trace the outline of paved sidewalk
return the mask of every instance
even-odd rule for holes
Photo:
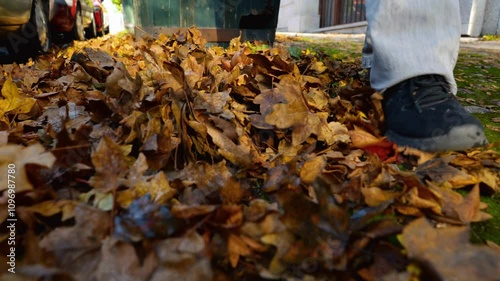
[[[282,32],[278,32],[275,34],[279,37],[283,37],[288,38],[292,41],[294,37],[303,38],[307,38],[315,40],[322,42],[330,40],[337,41],[344,41],[363,42],[365,35],[363,34],[344,34],[322,33],[300,33]],[[460,41],[460,47],[464,49],[473,49],[481,51],[490,52],[500,53],[500,41],[484,41],[479,38],[462,37]]]
[[[462,39],[461,37],[461,42],[460,47],[463,49],[472,49],[486,51],[491,52],[500,53],[500,41],[485,41],[481,40],[478,38],[473,38],[463,37]]]

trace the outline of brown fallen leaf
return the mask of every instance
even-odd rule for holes
[[[436,157],[436,153],[427,152],[419,150],[414,148],[408,147],[401,147],[403,148],[399,148],[400,153],[407,155],[414,156],[418,158],[417,164],[420,165]]]
[[[61,200],[59,201],[49,200],[27,207],[20,207],[29,212],[35,213],[47,217],[53,216],[54,215],[60,213],[62,214],[61,221],[65,221],[74,217],[74,210],[77,205],[77,201],[67,200]]]
[[[205,242],[201,236],[195,232],[191,232],[181,237],[175,238],[171,238],[156,242],[153,246],[158,260],[158,266],[148,281],[176,280],[197,281],[212,280],[213,276],[213,271],[211,266],[209,257],[206,251],[206,246]]]
[[[500,259],[500,252],[486,246],[476,245],[469,244],[469,231],[467,227],[455,227],[451,226],[441,229],[437,229],[428,221],[423,217],[412,222],[404,228],[402,235],[401,241],[408,253],[408,256],[418,262],[424,271],[435,273],[438,280],[455,280],[459,281],[477,280],[492,281],[497,280],[500,275],[500,268],[497,263]]]
[[[439,192],[420,185],[420,186],[411,187],[400,199],[402,203],[414,208],[418,210],[429,210],[436,214],[440,215],[442,213],[441,196]]]
[[[122,95],[124,91],[134,96],[136,96],[141,88],[142,84],[142,80],[139,74],[132,78],[126,67],[122,62],[118,62],[109,76],[106,77],[105,82],[106,89],[105,94],[113,98],[118,98]]]
[[[480,169],[476,169],[469,172],[471,176],[473,176],[479,179],[483,185],[481,185],[482,188],[487,187],[484,189],[488,189],[486,194],[490,194],[495,193],[500,191],[500,175],[497,170],[496,168],[491,169],[487,168],[482,168]]]
[[[111,218],[104,212],[94,208],[80,204],[75,208],[75,218],[76,224],[71,227],[60,227],[55,229],[42,239],[40,243],[40,247],[45,250],[54,255],[57,266],[69,273],[78,280],[85,280],[92,279],[95,275],[100,262],[102,240],[109,235]]]
[[[100,142],[96,150],[93,151],[92,156],[92,162],[97,173],[88,181],[95,188],[107,193],[119,187],[121,179],[124,177],[127,168],[121,148],[109,137],[104,137]]]
[[[445,188],[438,188],[439,191],[442,196],[443,214],[444,215],[453,219],[457,220],[459,222],[467,225],[473,222],[484,221],[493,217],[489,214],[485,213],[481,211],[481,208],[479,192],[479,186],[477,183],[472,190],[464,197],[452,190]]]
[[[218,206],[212,205],[189,205],[177,204],[171,207],[172,215],[177,218],[184,219],[189,219],[210,214],[216,210]]]
[[[283,261],[283,257],[288,253],[294,242],[295,238],[291,232],[285,231],[280,232],[268,234],[261,237],[261,242],[268,245],[274,245],[277,249],[276,253],[270,263],[268,269],[262,269],[261,274],[266,275],[270,277],[274,277],[278,276],[283,273],[286,269],[287,264]]]
[[[220,193],[223,204],[236,204],[240,203],[240,202],[243,197],[245,193],[244,189],[242,187],[240,182],[232,178],[226,182],[226,185],[221,188]]]
[[[252,254],[252,250],[248,246],[242,238],[233,234],[230,234],[228,238],[228,257],[231,265],[234,269],[238,264],[238,262],[240,258],[240,256],[247,257],[245,256],[249,256]]]
[[[326,160],[324,156],[317,156],[313,158],[306,161],[302,167],[300,171],[300,177],[303,182],[307,184],[312,184],[316,179],[318,177],[321,175],[326,165]]]
[[[219,153],[229,161],[236,165],[240,165],[243,167],[251,167],[253,160],[251,154],[251,148],[243,144],[236,144],[220,131],[218,129],[211,126],[207,126],[207,132],[210,136],[215,145],[219,146]]]
[[[415,171],[418,176],[422,179],[428,177],[432,181],[438,184],[443,184],[448,181],[454,188],[458,188],[478,183],[481,181],[475,177],[448,164],[449,160],[442,158],[437,158],[428,161],[419,166]]]
[[[95,277],[97,281],[142,280],[148,280],[158,266],[158,260],[156,256],[153,252],[149,252],[146,257],[140,259],[133,245],[128,243],[119,241],[114,238],[108,237],[102,241],[101,254],[101,258],[95,273]]]
[[[400,196],[402,192],[397,192],[388,190],[384,190],[380,188],[376,187],[362,187],[361,192],[365,201],[368,206],[378,206],[383,203],[394,199]]]
[[[227,90],[223,92],[213,93],[200,93],[195,97],[194,102],[193,109],[201,109],[205,110],[210,113],[215,114],[222,113],[224,108],[228,102],[230,98],[229,93],[230,95],[230,90]]]

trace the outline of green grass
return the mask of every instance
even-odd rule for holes
[[[482,40],[487,41],[499,41],[500,39],[500,35],[484,35],[482,38]]]
[[[488,208],[485,211],[494,217],[489,220],[481,222],[471,224],[471,242],[476,243],[484,243],[487,241],[491,241],[495,243],[500,245],[500,192],[491,197],[485,196],[481,196],[481,202],[488,204]],[[464,195],[468,192],[467,191],[459,190],[458,192]]]
[[[345,43],[338,43],[332,46],[326,46],[319,44],[312,44],[310,48],[316,52],[320,52],[325,54],[335,59],[344,60],[348,58],[357,59],[361,59],[361,53],[356,49],[356,45],[352,45],[352,41],[351,44]]]
[[[361,55],[357,52],[351,50],[336,46],[326,46],[319,44],[308,44],[302,47],[298,46],[291,46],[289,49],[290,54],[295,58],[299,58],[301,54],[305,53],[309,53],[313,55],[317,55],[319,54],[328,56],[336,60],[359,59]]]
[[[353,41],[345,40],[333,41],[330,39],[299,37],[294,37],[292,42],[287,42],[284,44],[289,44],[289,49],[292,56],[298,57],[302,51],[306,51],[307,50],[311,53],[316,54],[320,53],[331,57],[334,59],[344,60],[349,59],[361,59],[361,52],[363,44],[362,42]]]
[[[500,116],[500,107],[497,102],[500,102],[500,58],[491,54],[466,52],[464,51],[460,53],[455,70],[455,76],[458,88],[458,96],[464,105],[476,105],[490,109],[492,112],[484,114],[474,114],[485,126],[485,132],[487,137],[491,143],[500,143],[500,123],[494,122],[493,118]],[[500,151],[500,147],[496,147],[496,151]]]

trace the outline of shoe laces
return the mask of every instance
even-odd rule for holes
[[[412,89],[411,97],[416,108],[421,114],[424,108],[445,102],[452,98],[453,96],[449,90],[448,84],[442,76],[434,75],[426,75],[424,76],[420,76],[410,80],[410,89]]]

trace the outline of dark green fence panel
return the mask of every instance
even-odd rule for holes
[[[137,37],[146,34],[156,36],[160,33],[172,34],[180,29],[197,26],[209,42],[228,42],[233,38],[239,36],[241,30],[243,40],[257,40],[273,42],[277,25],[280,0],[133,0],[135,15],[135,30]]]
[[[133,0],[122,0],[122,9],[124,26],[130,33],[134,32],[134,28],[135,22],[134,24],[135,19],[133,3]]]

